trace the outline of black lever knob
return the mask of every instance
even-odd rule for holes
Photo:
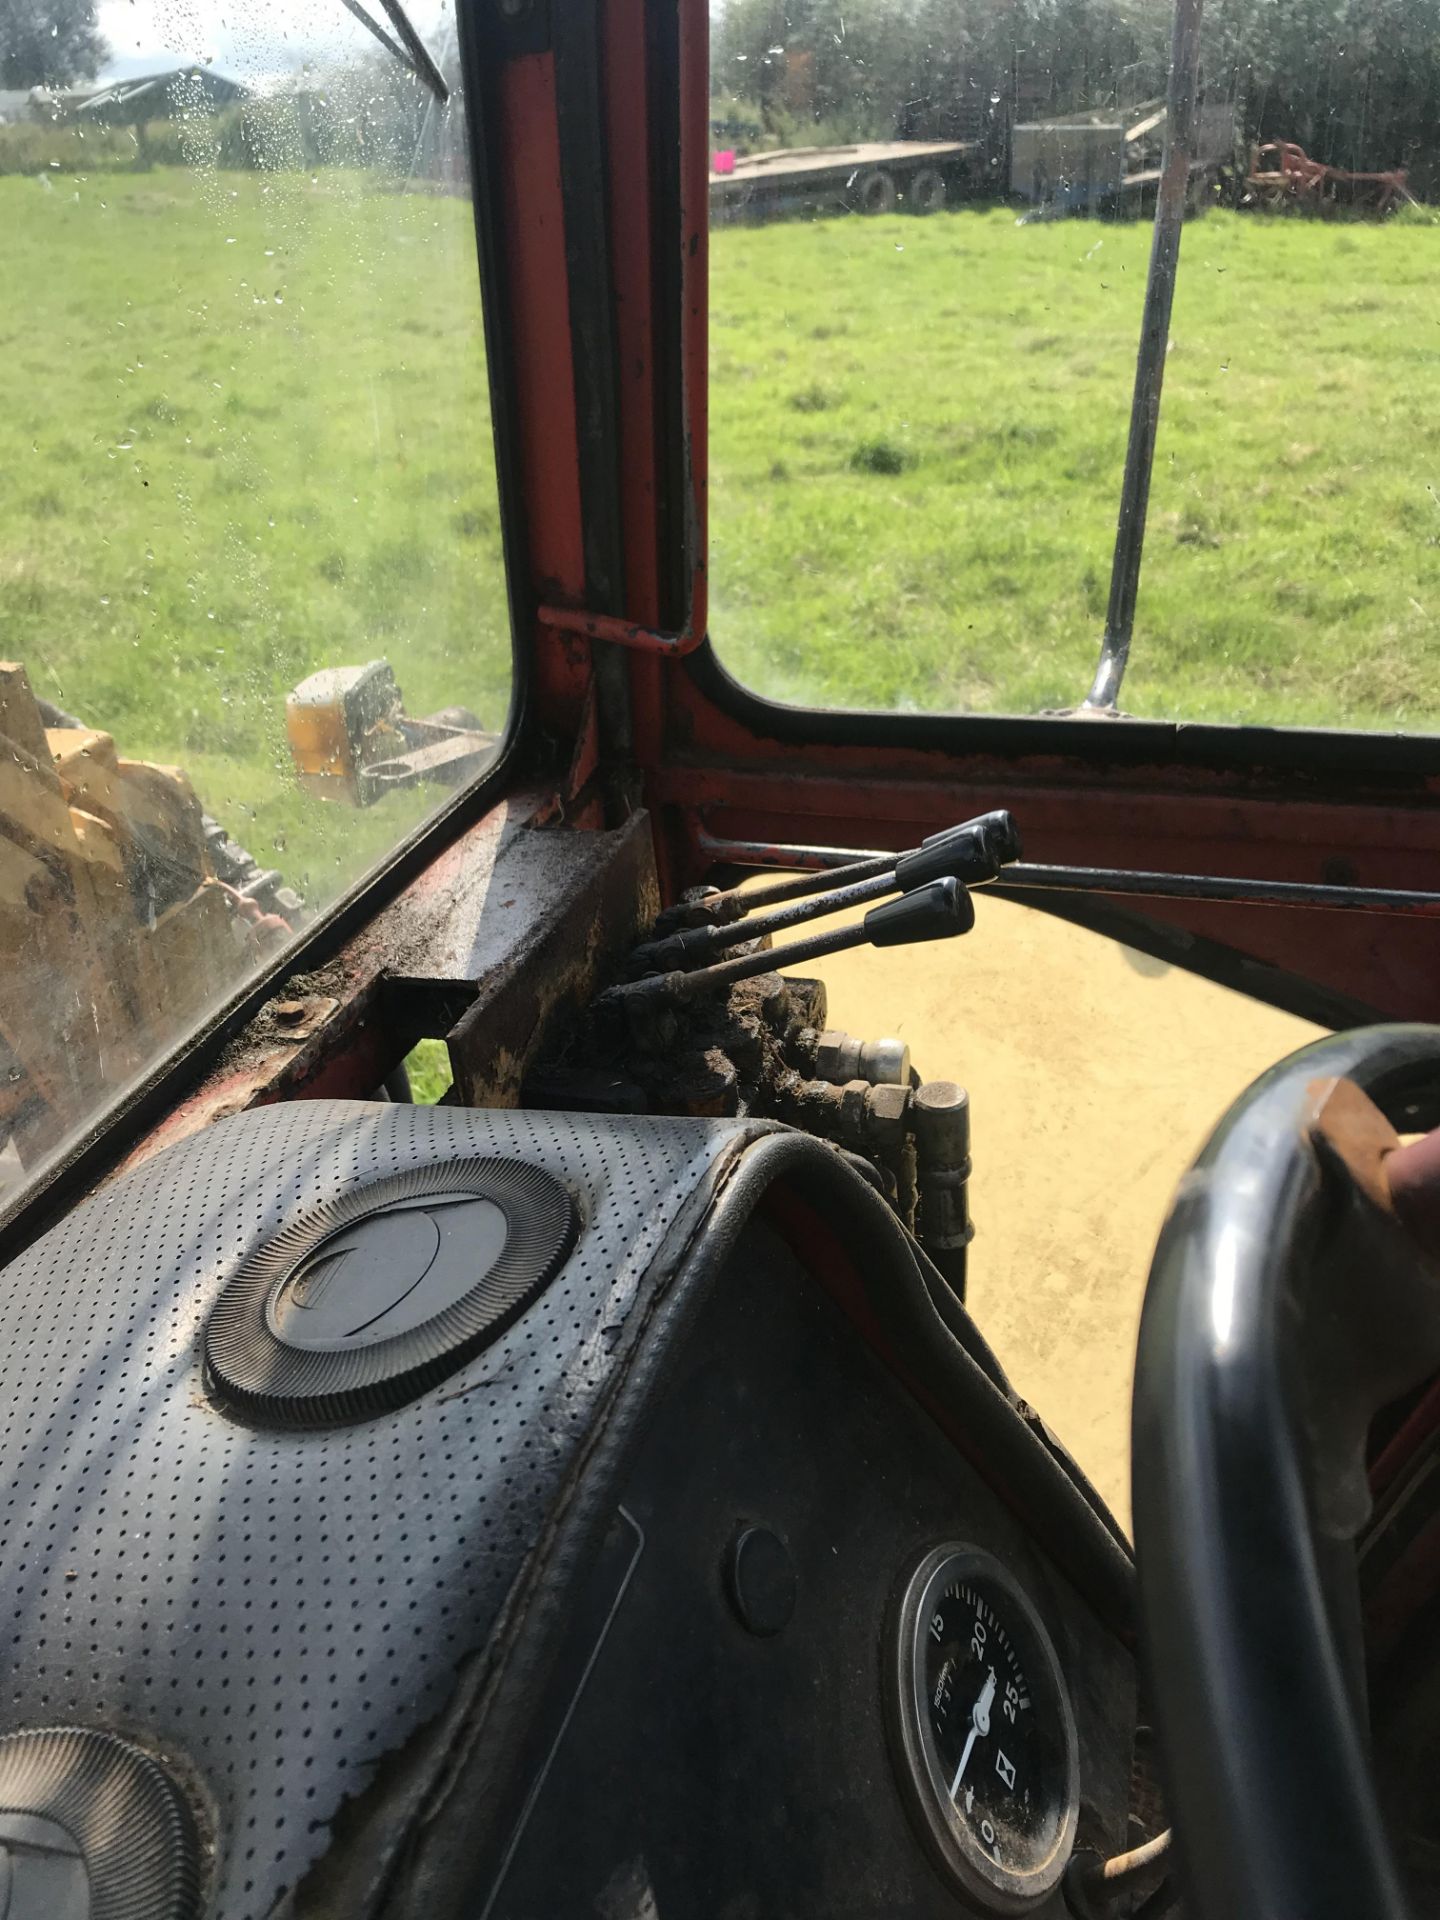
[[[1020,840],[1013,817],[1007,810],[994,810],[926,839],[920,847],[899,857],[894,872],[900,889],[907,891],[943,874],[952,874],[970,887],[997,879],[1002,868],[1020,857]]]
[[[971,930],[975,920],[974,906],[964,885],[953,876],[936,880],[870,910],[863,918],[863,938],[875,947],[888,947],[957,936]]]

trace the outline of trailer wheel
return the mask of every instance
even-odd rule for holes
[[[894,211],[897,203],[897,189],[893,175],[883,169],[876,169],[863,176],[858,185],[857,197],[860,210],[867,214],[886,214]]]
[[[927,215],[942,209],[946,201],[946,184],[942,173],[937,168],[923,168],[913,176],[908,187],[908,200],[911,211],[917,215]]]

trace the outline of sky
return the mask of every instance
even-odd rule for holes
[[[374,43],[338,0],[100,0],[96,18],[111,53],[99,77],[107,81],[195,62],[210,64],[226,75],[255,86],[302,69],[308,61],[326,63],[349,52],[373,48]],[[433,47],[439,29],[450,20],[450,0],[409,0],[406,11],[419,32]],[[382,26],[386,24],[382,7],[369,0],[370,10]]]

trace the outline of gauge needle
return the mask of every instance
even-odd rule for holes
[[[988,1734],[990,1709],[996,1692],[997,1685],[995,1671],[991,1669],[972,1710],[971,1725],[950,1790],[950,1798],[954,1801],[957,1797],[976,1738]]]

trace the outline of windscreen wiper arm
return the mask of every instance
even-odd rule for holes
[[[1156,210],[1104,635],[1098,666],[1083,707],[1104,712],[1114,712],[1131,646],[1173,298],[1194,139],[1202,0],[1176,0],[1168,90],[1166,143]]]
[[[380,43],[424,84],[441,104],[449,102],[450,88],[398,0],[378,0],[399,39],[392,38],[357,0],[341,0],[347,9]]]

